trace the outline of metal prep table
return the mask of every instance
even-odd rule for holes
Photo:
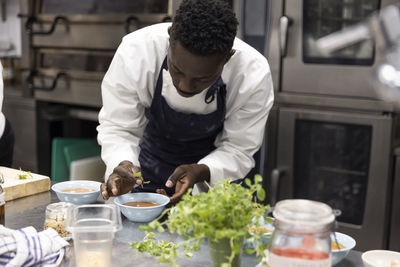
[[[47,205],[59,201],[55,193],[51,191],[7,202],[5,207],[6,211],[5,216],[5,226],[13,229],[17,229],[29,226],[34,226],[37,231],[42,231],[45,218],[45,210]],[[112,254],[112,266],[117,266],[121,267],[130,266],[141,266],[145,267],[154,266],[170,266],[167,264],[159,264],[156,258],[145,254],[141,254],[131,248],[129,243],[142,240],[144,236],[144,232],[138,229],[140,223],[134,223],[129,221],[123,217],[123,229],[116,233]],[[176,262],[181,266],[199,267],[210,266],[208,246],[205,241],[199,251],[191,258],[182,257]],[[361,259],[361,252],[351,251],[347,257],[339,264],[335,266],[339,267],[363,267]],[[255,256],[244,254],[242,256],[242,267],[253,266],[259,264]],[[164,232],[156,235],[164,240],[173,241],[182,238],[178,235]],[[71,267],[75,266],[72,252],[63,263],[63,267]],[[105,201],[99,199],[99,203]],[[110,199],[107,203],[113,203]]]

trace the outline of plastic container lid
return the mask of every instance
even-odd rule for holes
[[[122,229],[122,224],[119,207],[115,205],[111,204],[91,204],[85,205],[76,206],[72,208],[68,209],[66,229],[71,232],[114,232],[118,231]]]
[[[332,223],[335,219],[332,208],[329,206],[323,203],[315,201],[300,199],[290,199],[288,200],[284,200],[277,203],[273,212],[274,217],[280,222],[296,226],[305,227],[315,227],[326,226]]]

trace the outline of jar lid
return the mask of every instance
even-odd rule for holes
[[[279,221],[289,224],[297,226],[313,227],[324,226],[333,223],[335,217],[333,211],[331,207],[321,202],[314,201],[301,199],[290,199],[288,200],[284,200],[277,203],[273,212],[274,217]]]
[[[66,202],[58,202],[56,203],[52,203],[48,205],[47,204],[46,210],[49,212],[66,212],[69,207],[74,206],[72,203]]]

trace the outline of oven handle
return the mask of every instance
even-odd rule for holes
[[[65,23],[67,33],[69,30],[69,21],[66,17],[62,16],[56,16],[53,21],[48,31],[34,31],[33,28],[33,24],[37,22],[37,18],[34,16],[29,16],[25,24],[25,30],[28,34],[33,35],[51,35],[54,31],[58,22],[62,22]]]
[[[276,168],[272,170],[271,177],[271,182],[270,201],[270,207],[275,206],[275,205],[278,199],[278,195],[280,182],[281,177],[285,174],[286,171],[281,169]]]
[[[98,122],[98,116],[99,112],[91,110],[82,109],[74,108],[69,108],[68,113],[69,117],[77,119],[80,119],[85,120]]]
[[[39,87],[35,86],[34,82],[34,78],[37,74],[37,71],[31,71],[27,78],[27,81],[28,87],[31,91],[38,90],[47,91],[49,92],[55,90],[56,86],[57,88],[57,83],[59,79],[59,78],[63,77],[66,78],[67,76],[67,74],[63,72],[58,72],[56,76],[53,79],[52,83],[50,87]]]
[[[48,121],[57,121],[69,119],[76,119],[99,122],[98,121],[98,111],[84,109],[74,108],[68,108],[64,106],[55,106],[51,107],[47,107],[46,109],[41,110],[41,116]]]
[[[130,16],[126,18],[124,27],[126,34],[128,34],[132,32],[130,29],[130,27],[133,21],[135,23],[136,29],[140,27],[139,26],[140,22],[138,18],[134,16]]]
[[[279,25],[279,44],[281,55],[281,57],[285,57],[287,52],[287,48],[288,30],[289,26],[292,24],[292,20],[288,17],[287,16],[283,16],[280,18]]]

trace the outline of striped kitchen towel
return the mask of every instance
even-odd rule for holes
[[[31,226],[17,230],[13,230],[0,225],[0,266],[12,267],[29,266],[39,266],[54,267],[59,265],[62,261],[69,243],[59,236],[55,229],[49,228],[39,233]]]

